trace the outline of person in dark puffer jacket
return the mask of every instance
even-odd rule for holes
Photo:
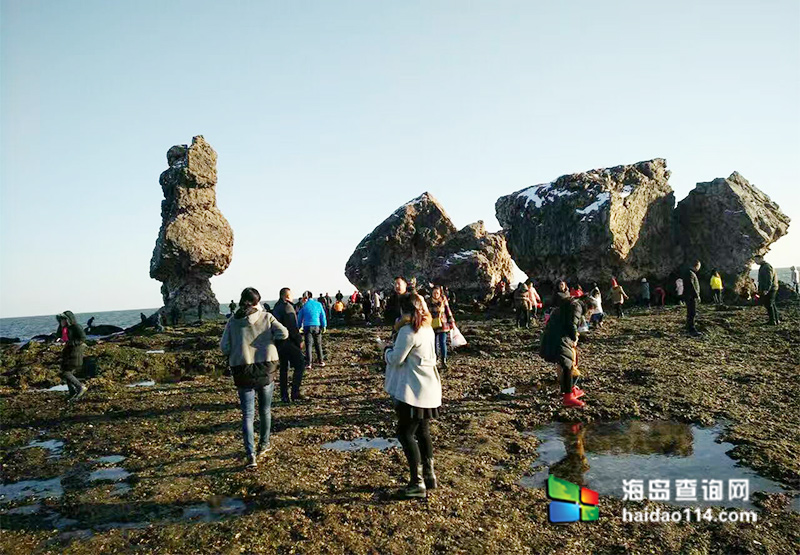
[[[571,297],[565,282],[561,281],[557,285],[557,290],[552,303],[556,308],[549,318],[541,339],[540,354],[544,360],[558,364],[560,372],[560,389],[563,396],[563,404],[567,407],[583,407],[585,403],[577,399],[585,393],[574,384],[573,369],[576,365],[577,354],[578,330],[583,312],[583,306],[578,300]]]
[[[260,303],[261,297],[255,288],[245,288],[241,294],[240,307],[228,321],[221,339],[220,346],[223,353],[228,356],[232,375],[238,390],[242,413],[242,431],[249,468],[255,468],[259,457],[270,450],[271,406],[274,384],[272,376],[279,364],[279,358],[275,340],[286,340],[289,336],[288,330],[271,314],[263,310]],[[257,451],[254,452],[254,413],[256,396],[258,396],[260,425],[260,439]]]
[[[57,333],[57,341],[62,341],[65,345],[61,354],[60,370],[62,379],[66,382],[69,391],[68,398],[72,402],[76,401],[85,395],[87,388],[73,374],[82,368],[85,349],[85,333],[77,322],[74,314],[70,311],[65,311],[56,316],[59,323]]]

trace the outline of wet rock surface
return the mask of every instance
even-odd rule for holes
[[[400,207],[361,241],[346,264],[345,276],[361,290],[376,289],[390,290],[395,276],[415,277],[420,284],[434,283],[445,284],[462,298],[485,300],[491,295],[495,284],[505,278],[511,280],[513,276],[512,263],[503,234],[488,233],[482,221],[471,224],[458,231],[440,204],[431,194],[427,192]]]
[[[158,374],[159,368],[199,367],[215,354],[223,323],[171,330],[168,334],[122,338],[92,346],[97,357],[108,357],[108,373],[88,381],[90,390],[82,401],[69,408],[60,393],[27,391],[0,381],[0,404],[3,408],[0,459],[5,484],[60,478],[61,496],[19,499],[3,504],[2,524],[0,550],[10,553],[91,553],[125,551],[184,553],[218,552],[479,553],[545,553],[564,552],[597,553],[796,553],[800,516],[792,510],[792,493],[770,493],[758,498],[759,521],[751,524],[713,522],[653,524],[626,523],[621,520],[622,508],[641,510],[663,506],[655,502],[624,503],[612,496],[602,496],[600,521],[576,531],[548,524],[545,491],[519,485],[542,455],[543,443],[530,431],[553,422],[590,424],[610,421],[671,422],[702,425],[724,422],[721,439],[735,446],[729,454],[746,467],[796,490],[800,485],[797,439],[800,430],[799,383],[786,377],[798,364],[800,311],[796,305],[782,308],[784,324],[776,328],[760,325],[767,319],[762,306],[723,312],[701,304],[698,325],[705,335],[695,339],[682,334],[684,311],[673,306],[661,311],[632,310],[626,319],[608,318],[605,327],[582,336],[579,344],[587,408],[577,411],[560,407],[554,368],[537,357],[540,323],[528,331],[514,328],[511,314],[466,314],[458,321],[470,347],[455,351],[442,375],[444,399],[442,416],[431,425],[440,487],[423,502],[397,500],[396,491],[408,481],[402,449],[337,451],[322,448],[328,442],[395,437],[395,413],[384,392],[375,335],[390,336],[386,327],[331,328],[325,338],[329,365],[309,371],[304,381],[305,402],[288,405],[273,403],[273,448],[254,471],[244,470],[238,399],[231,379],[185,371],[192,381],[172,380],[155,388],[126,388],[121,385]],[[3,369],[33,362],[56,367],[57,353],[40,346],[36,357],[3,351]],[[130,475],[125,482],[89,481],[92,471],[121,465]],[[64,442],[61,458],[50,458],[47,448],[21,448],[44,437]],[[689,453],[686,432],[677,431],[671,449],[678,456]],[[648,434],[637,434],[629,447],[637,452],[648,447]],[[607,450],[602,433],[591,449]],[[125,461],[96,461],[122,453]],[[133,371],[147,361],[151,369]],[[158,348],[164,355],[144,354]]]
[[[160,181],[165,198],[161,206],[162,223],[153,253],[150,266],[150,276],[162,282],[163,312],[169,322],[180,323],[202,319],[219,319],[219,304],[211,289],[209,278],[222,273],[230,265],[233,248],[233,231],[216,204],[216,153],[202,136],[195,136],[191,145],[176,145],[169,149],[167,156],[169,168],[161,174]]]

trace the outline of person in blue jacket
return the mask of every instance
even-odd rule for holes
[[[306,365],[306,369],[311,369],[312,365],[312,340],[320,366],[325,367],[323,355],[321,334],[325,332],[327,325],[327,320],[324,308],[321,303],[316,300],[311,292],[307,290],[305,297],[308,299],[300,310],[297,315],[298,327],[303,330],[305,343]]]

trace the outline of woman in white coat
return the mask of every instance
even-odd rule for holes
[[[398,419],[397,435],[405,453],[409,465],[410,481],[403,493],[408,497],[425,497],[427,489],[437,488],[437,482],[433,467],[433,449],[430,433],[430,420],[438,417],[441,404],[442,392],[440,377],[436,367],[435,335],[431,325],[432,318],[423,298],[414,292],[400,297],[401,316],[395,324],[397,337],[393,345],[386,345],[384,357],[387,364],[385,390],[392,397]]]

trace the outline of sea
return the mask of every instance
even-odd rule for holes
[[[0,337],[11,338],[19,338],[21,342],[29,341],[33,336],[55,333],[58,325],[54,314],[49,315],[22,317],[0,318]],[[75,314],[78,323],[84,328],[91,317],[95,318],[93,325],[112,325],[124,328],[132,326],[141,322],[140,314],[151,315],[159,308],[145,308],[126,310],[88,312]],[[229,313],[228,304],[220,304],[220,313],[224,315]],[[273,307],[276,301],[267,301]]]

